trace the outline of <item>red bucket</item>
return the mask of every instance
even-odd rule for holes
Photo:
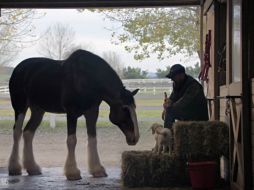
[[[216,166],[216,162],[214,161],[207,161],[205,162],[190,162],[189,161],[188,166],[192,188],[195,189],[213,189],[213,188],[215,184],[215,178]]]

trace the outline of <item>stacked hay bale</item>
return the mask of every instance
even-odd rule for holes
[[[208,122],[178,122],[173,125],[174,133],[174,153],[170,155],[166,154],[159,155],[155,154],[150,151],[127,151],[122,154],[122,177],[123,185],[129,187],[142,187],[146,186],[151,187],[173,187],[186,185],[190,184],[189,180],[189,176],[187,168],[187,161],[197,161],[214,160],[219,161],[219,158],[223,155],[228,157],[229,152],[228,148],[229,144],[228,128],[224,123],[217,121],[210,121]],[[217,180],[219,180],[219,166],[218,164],[217,176]]]
[[[176,159],[176,157],[172,155],[166,154],[159,155],[155,154],[150,151],[127,151],[122,153],[122,175],[123,185],[129,187],[145,187],[143,186],[152,187],[173,187],[180,186],[188,184],[188,177],[185,160]]]
[[[227,125],[225,123],[217,121],[201,122],[182,122],[180,121],[175,123],[173,127],[174,129],[174,150],[177,157],[195,161],[204,160],[208,160],[217,159],[223,155],[228,158],[229,152],[229,134]]]

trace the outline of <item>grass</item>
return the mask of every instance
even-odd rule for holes
[[[161,106],[162,108],[163,103],[163,99],[153,99],[155,98],[147,99],[142,99],[138,98],[137,97],[136,102],[137,107],[142,106]],[[102,102],[101,106],[109,106],[104,102]]]
[[[160,118],[162,111],[163,110],[137,110],[137,117],[140,118],[150,118],[148,117],[156,118],[156,117]],[[0,116],[11,117],[15,116],[14,115],[14,114],[13,110],[9,109],[3,109],[1,110],[0,111]],[[108,118],[109,114],[109,110],[100,110],[99,117],[102,118]],[[27,112],[27,117],[29,117],[30,113],[30,111]],[[46,116],[49,114],[44,115]]]
[[[158,99],[151,96],[151,99],[144,99],[138,98],[136,99],[137,109],[137,114],[138,120],[141,118],[145,119],[148,118],[158,118],[157,122],[159,119],[160,121],[162,111],[162,107],[158,109],[158,106],[162,106],[162,99]],[[109,116],[109,109],[107,109],[108,105],[104,102],[103,101],[102,106],[103,107],[100,111],[99,115],[99,119],[97,123],[97,127],[105,127],[112,126],[113,124],[109,122],[108,118]],[[45,119],[44,119],[39,130],[40,131],[56,132],[63,129],[63,128],[66,129],[66,119],[60,119],[62,120],[57,119],[56,124],[56,128],[54,129],[50,128],[49,125],[49,121]],[[12,127],[14,123],[13,119],[9,120],[0,120],[0,133],[7,133],[12,131]],[[14,112],[11,106],[7,108],[4,108],[0,109],[0,118],[3,117],[10,117],[14,118]],[[10,100],[6,99],[0,99],[0,105],[9,104],[10,104]],[[85,121],[82,117],[82,119],[80,119],[78,123],[78,127],[82,127],[85,126]],[[151,125],[152,121],[141,121],[139,122],[141,126],[146,125]],[[139,106],[156,106],[153,110],[145,109],[144,109]],[[26,120],[29,118],[30,114],[30,110],[28,110],[26,118]],[[46,113],[45,115],[46,117],[50,114]]]
[[[58,121],[56,122],[56,126],[55,128],[51,128],[48,121],[43,121],[38,129],[39,134],[40,133],[53,133],[66,132],[67,128],[66,125],[66,121]],[[0,120],[0,134],[8,134],[12,133],[13,125],[14,125],[14,121],[6,120]],[[139,128],[141,132],[146,132],[152,124],[153,123],[155,122],[151,121],[142,121],[140,122],[139,123]],[[113,126],[117,128],[117,126],[114,126],[111,122],[105,121],[98,121],[97,124],[97,128],[104,128],[111,127]],[[79,120],[77,126],[79,128],[85,128],[86,125],[84,120]],[[26,123],[26,121],[24,124],[25,127]]]
[[[163,99],[137,99],[136,102],[137,106],[161,106],[162,108],[163,103]]]
[[[1,105],[4,104],[10,104],[10,100],[6,98],[2,99],[0,99],[0,103]]]

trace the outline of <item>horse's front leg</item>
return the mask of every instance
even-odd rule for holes
[[[107,175],[107,174],[103,166],[101,165],[99,155],[97,149],[96,127],[96,123],[98,118],[99,110],[99,106],[97,106],[85,112],[86,123],[87,127],[88,141],[88,165],[90,174],[94,176],[92,177],[106,177]]]
[[[68,180],[77,180],[81,179],[80,171],[77,167],[75,156],[75,149],[77,141],[76,134],[77,121],[77,117],[76,117],[71,114],[68,114],[67,112],[67,129],[68,133],[67,142],[68,153],[65,165],[65,176],[66,176]]]

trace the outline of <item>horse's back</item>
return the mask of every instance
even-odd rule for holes
[[[36,105],[42,108],[46,111],[61,112],[63,108],[60,108],[60,97],[62,78],[63,75],[61,61],[56,61],[51,59],[43,58],[30,58],[23,61],[18,65],[16,67],[13,72],[9,82],[10,94],[12,102],[13,108],[18,107],[22,107],[32,105]]]

